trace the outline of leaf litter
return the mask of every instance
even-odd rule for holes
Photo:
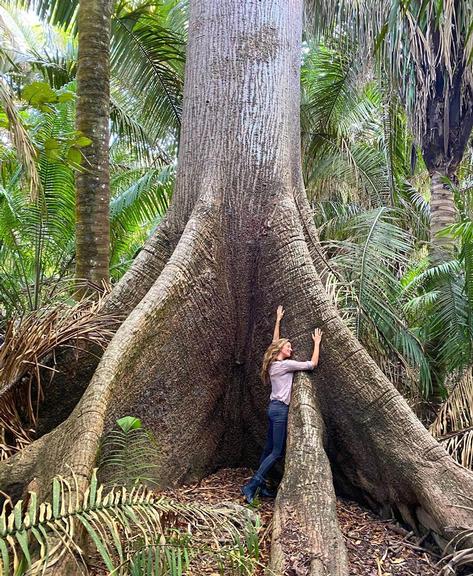
[[[338,518],[348,552],[350,576],[437,576],[439,569],[435,566],[440,558],[435,552],[424,547],[426,539],[415,535],[393,519],[383,520],[353,501],[338,498],[337,505]],[[252,576],[267,576],[268,572],[266,568],[269,562],[274,499],[257,498],[253,506],[246,505],[240,493],[240,487],[251,478],[251,470],[244,468],[223,469],[197,482],[158,492],[178,502],[228,508],[231,512],[232,507],[241,511],[241,506],[247,506],[249,519],[254,519],[258,514],[260,523],[258,530],[258,562]],[[211,554],[202,554],[191,565],[190,569],[181,573],[186,576],[225,576],[239,573],[216,564],[215,559]],[[309,566],[304,560],[304,539],[301,533],[291,538],[294,549],[289,553],[293,560],[288,567],[285,576],[306,576],[309,572]],[[108,572],[96,563],[93,572],[94,576],[104,576]],[[216,543],[209,542],[209,548]]]

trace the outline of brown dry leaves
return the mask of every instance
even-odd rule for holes
[[[353,502],[338,500],[337,505],[337,511],[342,532],[345,538],[350,564],[350,576],[436,576],[439,570],[434,567],[438,559],[430,553],[416,549],[418,541],[413,535],[391,521],[383,521]]]
[[[416,538],[391,521],[384,521],[352,502],[338,500],[337,510],[342,532],[347,546],[350,563],[350,576],[436,576],[438,571],[434,566],[438,559],[434,556],[422,550],[416,550]],[[223,501],[235,501],[242,504],[243,500],[240,494],[240,486],[249,479],[252,471],[245,469],[224,469],[196,484],[172,491],[173,497],[180,500],[199,501],[210,505]],[[271,537],[271,525],[273,500],[263,499],[257,509],[261,517],[262,528],[260,538],[260,559],[262,564],[266,565],[269,557]],[[300,548],[303,543],[294,533],[294,550],[291,576],[304,574],[305,563],[300,561],[307,557]],[[216,576],[215,568],[200,566],[199,576]],[[264,576],[264,568],[259,568],[254,576]]]
[[[437,576],[439,570],[435,568],[438,557],[422,549],[422,545],[414,536],[392,521],[381,520],[355,503],[339,499],[337,509],[340,525],[347,546],[350,564],[350,576]],[[224,502],[233,502],[240,505],[244,504],[239,487],[248,480],[252,472],[247,469],[224,469],[204,479],[200,482],[164,492],[175,500],[182,502],[201,503],[214,506]],[[270,550],[273,506],[273,500],[264,499],[259,502],[256,510],[260,516],[262,526],[259,535],[260,565],[253,576],[266,576],[265,567],[268,563]],[[291,530],[292,561],[285,576],[301,576],[307,573],[307,555],[303,549],[304,541],[292,530],[297,528],[295,523]],[[211,557],[203,554],[197,564],[192,563],[192,568],[185,576],[222,576]],[[97,576],[107,574],[97,566],[92,573]]]

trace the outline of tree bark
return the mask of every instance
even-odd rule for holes
[[[277,574],[306,574],[310,576],[324,576],[328,574],[336,576],[348,575],[348,561],[343,538],[338,525],[336,510],[336,501],[330,465],[323,446],[326,442],[324,424],[313,388],[309,379],[305,374],[296,378],[291,400],[290,417],[288,425],[288,452],[291,456],[286,459],[284,480],[279,488],[273,519],[272,551],[270,568]]]
[[[110,192],[109,187],[109,79],[110,75],[109,54],[112,0],[81,0],[79,4],[78,21],[78,40],[77,101],[76,128],[93,141],[91,145],[83,148],[84,158],[81,169],[76,178],[76,277],[80,287],[84,280],[100,287],[109,280],[109,246],[110,242],[109,209]]]
[[[290,419],[286,473],[276,505],[273,565],[281,576],[288,568],[287,552],[292,528],[302,531],[310,554],[301,558],[312,574],[346,575],[346,558],[335,515],[333,483],[377,509],[392,508],[416,529],[428,526],[442,542],[473,522],[467,496],[473,492],[473,475],[455,463],[417,420],[407,404],[346,327],[325,294],[318,271],[324,266],[302,186],[299,129],[299,75],[302,23],[302,0],[270,0],[239,2],[232,0],[194,0],[190,5],[189,39],[178,177],[168,225],[175,233],[160,237],[169,253],[153,271],[154,258],[143,254],[122,285],[124,299],[131,305],[134,286],[145,278],[148,285],[110,343],[82,399],[67,420],[23,453],[0,465],[0,490],[17,492],[35,478],[45,494],[52,475],[74,470],[83,488],[88,482],[101,436],[120,416],[135,415],[154,433],[160,448],[160,481],[164,485],[200,478],[217,467],[256,463],[264,436],[264,416],[269,394],[258,375],[261,358],[270,340],[273,311],[281,302],[286,309],[284,329],[301,358],[310,354],[310,330],[319,325],[325,332],[318,369],[297,384]],[[120,309],[119,297],[112,304]]]
[[[435,171],[430,175],[431,183],[431,199],[430,203],[431,213],[431,223],[430,227],[431,237],[431,255],[433,263],[438,263],[443,262],[452,257],[454,243],[452,238],[447,236],[437,236],[438,232],[455,222],[456,218],[456,210],[452,190],[444,181],[447,176],[446,172]]]

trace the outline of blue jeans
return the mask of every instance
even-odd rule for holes
[[[277,400],[271,400],[267,411],[269,422],[266,444],[260,461],[260,465],[254,476],[260,479],[264,479],[267,473],[275,463],[279,459],[283,457],[286,441],[289,406],[282,402]]]

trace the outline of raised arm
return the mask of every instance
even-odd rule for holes
[[[280,339],[280,324],[281,320],[283,317],[285,312],[282,306],[280,305],[279,305],[276,312],[276,320],[273,335],[273,342],[274,342]]]
[[[312,335],[312,338],[314,343],[313,354],[312,352],[311,362],[316,366],[318,365],[320,348],[320,344],[323,333],[319,328],[317,328]]]
[[[283,374],[289,372],[312,370],[318,365],[319,358],[320,344],[323,333],[320,329],[317,328],[312,335],[314,346],[312,356],[310,360],[306,361],[287,360],[275,363],[277,372],[279,374]]]

